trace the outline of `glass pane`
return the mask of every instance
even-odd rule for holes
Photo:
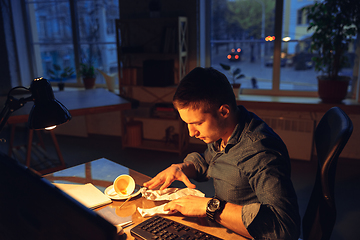
[[[241,83],[241,88],[245,88],[272,89],[272,60],[274,45],[274,24],[275,18],[274,14],[275,10],[275,1],[271,0],[213,0],[211,8],[211,66],[227,75],[231,82],[234,78],[236,83]],[[239,68],[245,77],[237,79],[234,77],[233,70]],[[227,65],[231,67],[231,71],[224,70],[220,65],[220,63]]]
[[[78,1],[77,8],[78,8],[79,30],[81,49],[81,61],[84,63],[92,63],[96,69],[100,69],[108,75],[117,74],[117,62],[115,20],[119,18],[119,10],[118,1],[85,0],[83,1]],[[96,70],[97,76],[96,84],[105,83],[104,77]]]
[[[95,44],[81,44],[81,51],[82,61],[87,63],[91,61],[94,67],[104,72],[108,75],[115,75],[118,73],[117,58],[117,48],[116,44],[99,44],[93,43]],[[96,71],[97,76],[96,79],[96,84],[106,84],[104,77],[99,71]],[[116,78],[114,82],[117,82]]]
[[[76,82],[76,76],[74,58],[74,53],[73,44],[45,45],[39,44],[39,47],[42,61],[41,61],[43,72],[42,76],[46,78],[51,81],[57,82],[61,81],[72,82]],[[67,75],[64,75],[64,71],[68,69],[69,70]]]
[[[282,53],[284,64],[281,68],[280,87],[281,90],[310,91],[317,91],[318,86],[316,76],[321,74],[321,72],[316,72],[314,68],[314,64],[311,59],[315,54],[310,53],[310,49],[312,32],[307,31],[309,24],[304,7],[309,6],[309,3],[304,1],[291,2],[291,7],[286,5],[289,2],[284,2],[284,17],[282,49]],[[341,70],[340,74],[352,77],[353,73],[356,46],[352,42],[346,54],[348,58],[348,63],[346,67]],[[352,89],[349,86],[349,91]]]
[[[31,30],[34,44],[34,51],[36,62],[37,75],[47,78],[52,81],[59,81],[61,78],[61,74],[66,67],[75,69],[74,58],[74,51],[72,43],[72,36],[69,3],[62,1],[44,3],[43,1],[38,3],[36,1],[28,4]],[[76,81],[76,76],[74,71],[69,71],[68,81]]]
[[[288,3],[284,3],[283,34],[283,39],[281,48],[282,50],[282,61],[287,62],[281,67],[280,82],[280,89],[283,90],[308,91],[317,91],[317,82],[316,77],[317,73],[315,72],[314,65],[311,59],[312,55],[309,50],[310,50],[311,38],[310,40],[311,33],[307,31],[308,23],[306,16],[306,12],[301,9],[310,4],[307,2],[300,2],[299,1],[292,3],[291,8]]]

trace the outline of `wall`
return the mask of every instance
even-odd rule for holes
[[[247,109],[253,112],[263,119],[269,116],[274,117],[287,119],[308,120],[313,120],[315,124],[314,127],[315,128],[317,124],[321,119],[325,112],[319,112],[311,111],[313,112],[301,111],[302,112],[296,111],[275,111],[267,110],[251,109]],[[360,138],[360,115],[356,114],[349,114],[354,126],[352,134],[347,144],[342,152],[340,156],[344,158],[359,159],[360,161],[360,150],[359,146]],[[299,145],[303,144],[300,139],[296,139],[296,135],[293,139],[292,143],[286,143],[289,144],[299,144]],[[317,155],[314,147],[312,150],[312,154]],[[291,156],[292,158],[299,159],[297,156]]]

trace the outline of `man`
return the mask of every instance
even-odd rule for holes
[[[151,189],[161,185],[160,189],[167,188],[174,180],[181,180],[188,188],[196,188],[194,184],[190,182],[189,177],[201,182],[213,177],[215,192],[215,198],[211,198],[188,196],[170,202],[165,206],[165,210],[178,211],[187,216],[200,217],[207,217],[236,232],[248,238],[261,239],[298,239],[300,231],[300,220],[296,195],[290,177],[290,162],[287,150],[285,145],[276,133],[253,113],[249,112],[242,106],[238,107],[230,84],[225,75],[212,68],[202,68],[198,67],[191,71],[180,83],[173,98],[173,103],[183,121],[187,124],[190,136],[198,138],[207,143],[208,147],[204,154],[194,153],[188,154],[183,163],[172,165],[143,185]]]

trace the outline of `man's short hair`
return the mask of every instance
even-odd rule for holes
[[[173,98],[173,103],[176,109],[190,108],[195,109],[200,109],[204,112],[213,113],[219,109],[221,105],[228,104],[232,110],[236,109],[236,99],[232,87],[227,78],[224,74],[211,67],[209,68],[196,67],[185,76],[181,81],[178,86]]]

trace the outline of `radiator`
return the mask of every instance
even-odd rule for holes
[[[313,148],[313,135],[315,127],[315,121],[307,119],[294,119],[278,117],[261,117],[282,139],[286,145],[291,159],[306,160],[310,162]]]

